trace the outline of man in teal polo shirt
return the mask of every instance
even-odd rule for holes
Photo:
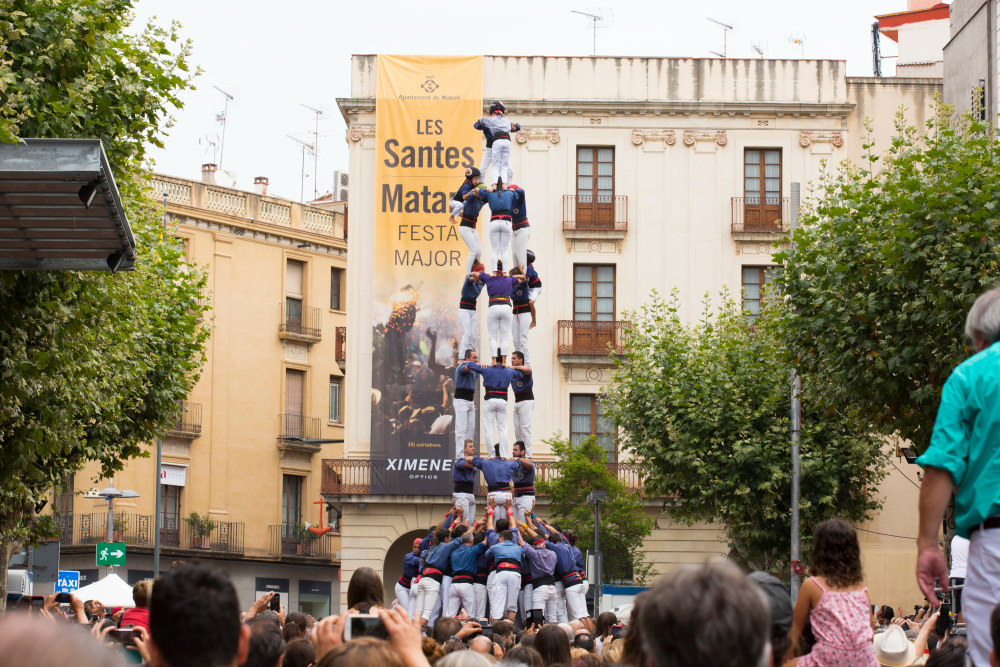
[[[1000,600],[1000,343],[1000,288],[981,294],[968,314],[965,330],[977,353],[957,367],[945,383],[930,446],[916,462],[925,469],[920,493],[917,580],[928,600],[935,600],[934,579],[938,578],[941,586],[948,587],[948,567],[938,545],[939,531],[951,494],[955,490],[956,534],[970,539],[967,574],[962,596],[963,615],[967,624],[970,655],[975,665],[988,665],[992,642],[990,634],[990,614]]]

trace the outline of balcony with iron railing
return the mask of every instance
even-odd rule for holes
[[[336,327],[335,354],[335,358],[342,372],[345,370],[346,366],[347,353],[346,349],[347,329],[346,327]]]
[[[334,556],[334,536],[330,533],[322,535],[316,535],[301,525],[270,525],[270,537],[269,554],[283,558],[304,558],[317,561],[332,561]]]
[[[557,353],[562,364],[578,362],[612,364],[612,356],[624,355],[623,333],[629,322],[614,321],[561,320],[558,322]]]
[[[322,469],[321,493],[335,495],[371,495],[371,475],[373,462],[366,459],[324,459]],[[631,463],[617,462],[607,464],[609,472],[625,485],[627,489],[640,494],[644,491],[639,464]],[[534,461],[536,481],[552,481],[560,476],[560,462]],[[479,495],[485,496],[487,487],[484,479],[479,479]],[[536,490],[539,496],[545,496]]]
[[[287,339],[310,343],[315,343],[322,340],[322,312],[320,308],[303,306],[299,301],[287,300],[279,306],[279,323],[278,330],[280,339]]]
[[[628,216],[628,196],[598,195],[563,195],[563,230],[567,237],[572,237],[574,232],[586,232],[586,234],[576,234],[582,238],[594,238],[594,232],[609,233],[608,238],[621,238],[627,232]]]
[[[196,527],[188,520],[169,517],[159,523],[161,548],[240,554],[244,553],[244,524],[239,522],[212,521]],[[99,513],[66,515],[58,518],[57,522],[61,529],[59,540],[62,546],[85,546],[107,541],[107,513]],[[139,548],[152,548],[154,544],[153,517],[148,515],[140,515],[124,512],[115,512],[112,529],[112,540]]]
[[[278,448],[282,450],[291,450],[309,453],[315,453],[321,451],[321,446],[307,441],[321,438],[321,424],[320,419],[296,414],[279,414],[279,423]]]
[[[197,438],[201,435],[202,421],[202,404],[190,401],[181,401],[181,412],[177,419],[165,435],[172,437],[191,439]]]
[[[788,233],[790,224],[790,198],[763,197],[732,197],[732,234],[735,240],[754,241],[774,241]]]

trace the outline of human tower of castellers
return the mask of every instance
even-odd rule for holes
[[[575,547],[576,536],[538,519],[534,512],[534,477],[530,424],[534,406],[528,333],[535,324],[535,306],[542,287],[528,243],[530,231],[524,190],[513,183],[510,134],[521,128],[506,117],[504,105],[498,101],[474,125],[487,139],[481,168],[469,168],[452,201],[450,219],[469,248],[459,310],[463,332],[460,350],[461,363],[455,369],[456,460],[453,466],[454,508],[422,539],[416,539],[404,560],[403,573],[395,587],[398,605],[421,617],[423,624],[433,624],[439,616],[457,616],[462,608],[472,619],[511,620],[522,624],[579,620],[590,630],[594,629],[586,607],[587,582],[580,550]],[[492,364],[481,366],[475,346],[477,326],[476,304],[484,285],[489,299],[487,319]],[[489,458],[480,458],[472,438],[476,421],[474,394],[480,375],[483,381],[486,444]],[[490,205],[491,274],[481,262],[481,246],[476,227],[483,204]],[[477,520],[473,478],[481,470],[488,486],[488,506],[483,517]],[[513,387],[515,397],[513,453],[508,452],[507,433],[508,389]],[[508,367],[509,333],[513,332],[514,348]],[[496,180],[483,178],[492,165]],[[509,263],[511,239],[515,264]],[[499,441],[494,441],[494,421]]]

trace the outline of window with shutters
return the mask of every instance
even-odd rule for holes
[[[283,436],[290,437],[306,437],[304,418],[304,372],[299,370],[286,369],[285,376],[285,407]]]
[[[161,532],[161,544],[165,546],[176,547],[181,543],[179,539],[181,508],[181,495],[183,487],[163,484],[161,488],[161,512],[158,518],[158,527]]]
[[[342,386],[341,379],[331,375],[329,387],[329,421],[335,423],[341,423],[341,402]]]
[[[755,319],[759,316],[761,299],[764,292],[765,285],[771,282],[774,277],[775,267],[759,266],[743,266],[742,271],[743,305],[745,315],[750,319]]]
[[[330,310],[344,311],[344,302],[342,296],[344,292],[344,270],[337,268],[331,268]]]
[[[302,325],[303,286],[304,268],[304,263],[296,260],[287,260],[286,267],[286,278],[285,283],[286,295],[285,299],[286,309],[285,318],[290,331],[300,330]]]
[[[582,147],[577,147],[576,228],[580,229],[609,227],[613,229],[615,221],[615,190],[614,147]]]
[[[612,423],[604,418],[603,404],[596,394],[571,395],[571,419],[570,430],[571,444],[578,446],[587,437],[594,436],[598,445],[606,452],[608,462],[617,462],[617,446]]]
[[[282,508],[282,525],[286,527],[291,527],[301,523],[302,485],[303,477],[292,475],[283,475]]]
[[[782,204],[781,199],[782,153],[780,149],[755,149],[744,149],[744,229],[750,231],[756,229],[780,229]]]

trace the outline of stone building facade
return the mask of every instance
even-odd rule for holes
[[[324,616],[339,605],[340,522],[336,510],[320,504],[321,459],[343,455],[342,444],[314,440],[343,440],[344,426],[347,248],[344,212],[326,210],[267,195],[267,178],[258,178],[256,193],[216,185],[213,165],[205,165],[201,182],[157,174],[151,180],[157,196],[166,191],[170,232],[184,243],[188,262],[209,273],[205,298],[212,306],[203,325],[212,329],[200,378],[185,404],[182,416],[163,439],[161,476],[163,501],[160,517],[155,517],[155,447],[147,448],[151,457],[131,461],[113,480],[115,488],[136,490],[139,498],[115,501],[114,537],[127,545],[127,564],[119,574],[130,583],[151,576],[154,530],[161,530],[161,570],[168,570],[174,560],[207,559],[230,573],[245,608],[264,591],[279,591],[286,607]],[[105,575],[95,569],[94,542],[105,541],[107,502],[78,492],[107,487],[112,480],[95,479],[98,469],[92,465],[76,475],[71,486],[56,494],[54,505],[62,512],[61,569],[80,569],[86,578]],[[336,527],[320,537],[303,529],[322,524]],[[198,527],[190,519],[193,511],[212,523]]]
[[[596,394],[610,377],[605,343],[617,344],[623,314],[644,304],[653,288],[663,295],[677,288],[685,321],[697,319],[704,294],[746,294],[748,308],[788,232],[791,183],[800,183],[805,198],[824,167],[861,158],[864,118],[872,118],[876,147],[889,147],[894,113],[902,105],[909,121],[922,126],[932,112],[933,95],[941,91],[940,78],[849,78],[843,61],[493,56],[484,60],[484,106],[499,98],[523,128],[512,145],[513,180],[525,189],[531,205],[531,247],[544,287],[537,305],[539,324],[530,334],[536,403],[533,426],[535,459],[542,465],[553,457],[543,440],[561,432],[566,437],[600,436],[625,481],[636,483],[635,473],[601,422]],[[370,494],[365,475],[370,439],[371,346],[353,344],[347,354],[347,418],[344,457],[324,462],[323,496],[342,511],[343,579],[362,565],[381,571],[390,592],[409,543],[444,515],[451,498]],[[346,123],[350,153],[352,233],[348,245],[352,260],[348,275],[348,333],[353,341],[368,337],[373,319],[370,265],[374,253],[375,97],[376,56],[353,57],[350,96],[337,100]],[[914,471],[901,466],[883,486],[888,507],[863,534],[866,562],[878,563],[868,583],[874,601],[900,606],[920,601],[913,577],[913,542],[890,536],[916,536],[915,498]],[[659,527],[647,542],[647,554],[659,571],[728,554],[719,526],[675,526],[660,515]],[[611,177],[596,184],[585,177],[589,172]],[[659,502],[653,501],[647,512],[659,516]]]

